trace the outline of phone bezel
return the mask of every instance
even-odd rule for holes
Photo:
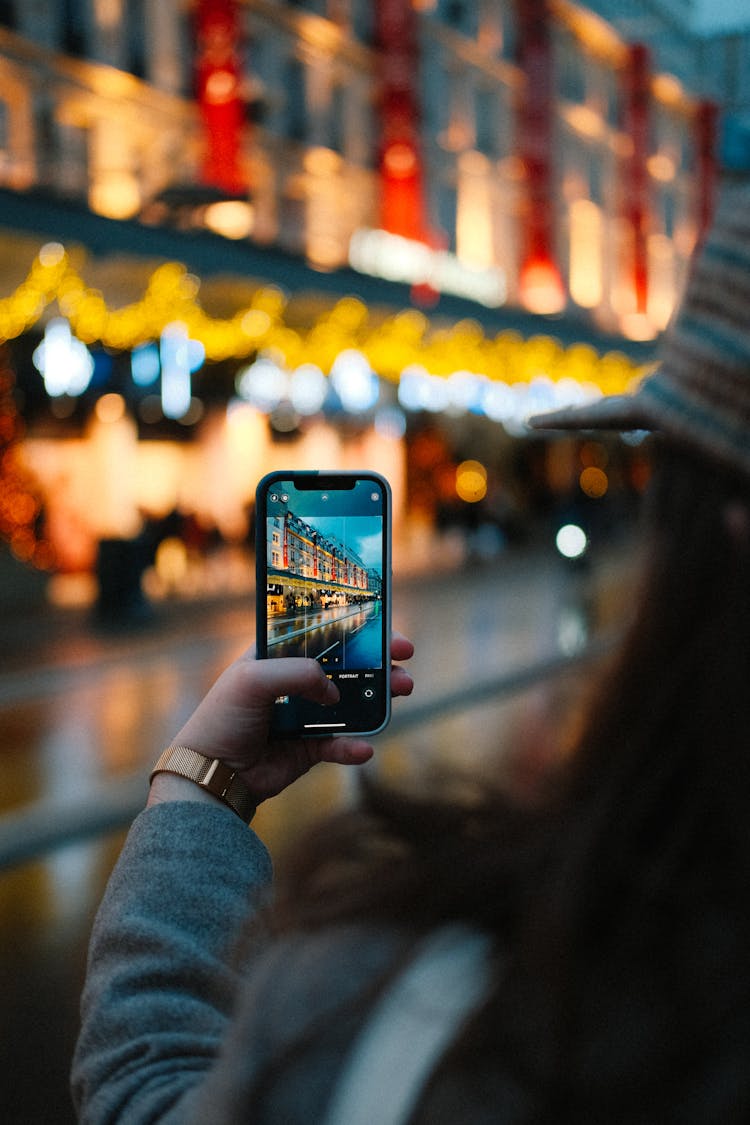
[[[267,548],[266,497],[274,481],[292,481],[299,491],[335,490],[342,488],[342,482],[350,480],[354,483],[360,481],[374,481],[383,491],[383,537],[384,541],[382,585],[383,647],[383,672],[384,692],[382,719],[374,726],[360,726],[342,729],[339,725],[312,731],[304,727],[284,728],[273,732],[282,737],[328,737],[332,735],[369,736],[377,734],[387,726],[391,718],[390,653],[392,586],[392,492],[388,480],[375,470],[286,470],[269,472],[257,483],[255,505],[256,539],[256,653],[259,659],[274,659],[267,652]]]

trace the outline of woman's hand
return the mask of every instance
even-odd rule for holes
[[[274,700],[281,695],[298,695],[316,703],[333,705],[339,700],[338,690],[315,660],[302,658],[283,658],[257,661],[251,648],[224,671],[173,740],[173,745],[183,745],[212,758],[219,758],[239,773],[259,802],[277,794],[320,761],[359,765],[370,759],[374,751],[368,740],[343,735],[329,738],[272,740],[268,734]],[[197,786],[168,774],[159,774],[154,778],[149,804],[171,799],[197,797],[204,792]],[[414,687],[411,677],[399,664],[393,664],[391,676],[392,696],[409,695]],[[413,644],[400,634],[393,634],[390,656],[396,661],[407,660],[413,653]]]

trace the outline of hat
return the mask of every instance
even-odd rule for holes
[[[728,189],[722,195],[713,226],[694,261],[683,298],[660,343],[658,368],[641,382],[634,393],[603,398],[590,404],[530,417],[527,424],[534,430],[655,430],[678,443],[750,475],[750,189],[745,185]]]

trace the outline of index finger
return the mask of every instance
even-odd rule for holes
[[[266,702],[271,702],[280,695],[297,695],[322,704],[332,704],[339,700],[339,691],[333,682],[327,677],[320,664],[312,658],[298,657],[282,657],[258,660],[249,649],[243,661],[250,675],[249,687],[255,697],[262,697]]]

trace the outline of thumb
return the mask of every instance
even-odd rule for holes
[[[270,703],[280,695],[296,695],[320,704],[335,704],[340,698],[339,690],[332,680],[328,678],[318,662],[311,658],[293,657],[258,659],[250,658],[246,660],[251,678],[253,697]]]

